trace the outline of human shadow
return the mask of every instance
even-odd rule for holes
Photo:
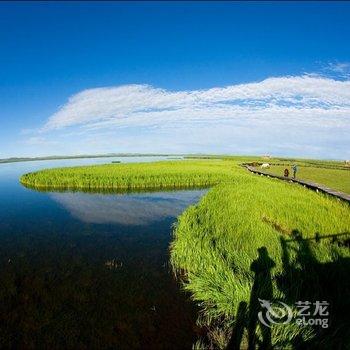
[[[247,308],[248,304],[246,302],[242,301],[239,304],[236,317],[235,318],[235,325],[232,331],[231,337],[227,347],[227,350],[238,350],[241,348],[241,344],[245,327],[246,327],[247,313]]]
[[[258,320],[258,314],[261,309],[260,300],[272,300],[273,296],[273,290],[271,272],[272,268],[275,267],[275,262],[269,256],[266,247],[262,247],[258,249],[258,258],[252,262],[250,269],[255,273],[254,280],[250,296],[248,320],[248,349],[255,349],[257,344],[256,331]],[[262,342],[261,346],[263,349],[267,349],[271,348],[271,329],[261,323],[260,324],[262,336]]]
[[[227,349],[233,350],[241,348],[241,343],[245,327],[247,329],[248,337],[248,349],[251,350],[256,349],[257,346],[262,349],[272,349],[271,336],[271,329],[258,321],[258,315],[262,308],[260,301],[265,300],[270,302],[273,298],[273,291],[271,271],[275,264],[274,260],[270,258],[266,247],[262,247],[258,249],[258,257],[252,263],[250,268],[253,273],[254,271],[254,280],[250,295],[250,299],[248,308],[246,302],[240,302],[235,320],[235,324]],[[258,325],[259,325],[262,336],[262,342],[257,338],[256,333]]]
[[[327,328],[319,325],[312,325],[314,336],[308,340],[303,340],[301,336],[297,336],[292,342],[293,349],[318,349],[337,348],[342,349],[350,339],[350,324],[349,320],[350,308],[349,296],[350,292],[350,258],[342,256],[337,248],[342,247],[348,250],[348,233],[343,233],[325,236],[316,235],[311,238],[304,238],[299,230],[293,230],[290,238],[280,237],[282,253],[282,272],[276,278],[278,288],[285,294],[285,302],[291,306],[301,301],[310,301],[311,307],[317,301],[329,303],[329,309],[327,313]],[[320,244],[328,245],[331,256],[326,257],[329,262],[320,262],[315,253]],[[311,312],[311,316],[318,317],[322,316]]]
[[[327,302],[329,309],[326,314],[328,321],[326,328],[318,324],[308,324],[313,330],[313,337],[303,338],[302,331],[287,342],[294,349],[343,349],[347,343],[350,343],[350,302],[349,298],[350,292],[350,258],[343,254],[345,250],[349,248],[349,232],[336,234],[324,235],[315,234],[312,238],[304,238],[301,232],[294,229],[289,237],[280,236],[282,268],[280,273],[274,277],[278,288],[284,295],[283,302],[289,305],[296,305],[300,301],[310,301],[313,308],[315,302]],[[258,251],[258,257],[252,263],[250,268],[254,275],[254,280],[250,295],[249,306],[245,301],[240,301],[235,319],[235,323],[227,349],[232,350],[244,348],[252,349],[272,349],[271,329],[259,321],[259,312],[263,311],[260,300],[273,301],[273,285],[272,270],[275,266],[275,262],[269,255],[266,247],[260,247]],[[323,252],[328,252],[324,262],[319,260]],[[326,246],[326,250],[322,250],[322,244]],[[247,339],[243,334],[247,329]],[[312,312],[311,316],[319,317]],[[261,334],[261,338],[256,335]]]

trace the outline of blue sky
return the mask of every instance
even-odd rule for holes
[[[104,2],[56,2],[20,3],[0,2],[0,158],[9,156],[119,152],[185,152],[255,154],[269,153],[279,155],[350,159],[349,143],[350,123],[350,2],[279,3],[275,2],[186,2]]]

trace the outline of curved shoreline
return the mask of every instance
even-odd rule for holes
[[[194,300],[202,305],[203,314],[212,319],[226,315],[223,324],[224,328],[231,327],[240,302],[248,303],[253,282],[253,276],[249,265],[254,261],[257,250],[265,246],[276,263],[276,275],[284,273],[279,243],[286,236],[291,236],[295,229],[300,229],[305,237],[310,239],[316,228],[322,237],[339,229],[350,231],[345,219],[349,212],[346,205],[326,196],[316,194],[306,189],[281,182],[248,175],[238,163],[226,161],[200,161],[170,163],[164,162],[124,165],[120,164],[46,170],[35,173],[49,179],[51,175],[73,175],[62,179],[72,181],[76,186],[65,186],[62,191],[109,191],[107,184],[116,181],[111,192],[118,192],[124,184],[126,192],[158,190],[192,189],[205,180],[208,187],[215,185],[195,206],[188,207],[179,217],[171,247],[171,262],[174,270],[186,274],[177,276],[185,282],[185,289],[191,292]],[[332,247],[312,244],[312,251],[328,256]],[[37,190],[59,190],[60,186],[39,186],[30,186]],[[74,177],[76,170],[86,182],[80,186]],[[104,177],[102,169],[119,171],[108,173],[109,177]],[[277,343],[285,341],[281,335],[274,339]],[[132,172],[121,174],[120,169],[128,169]],[[95,174],[102,181],[97,187]],[[212,183],[208,183],[208,171],[211,175]],[[334,214],[328,219],[328,211]],[[299,247],[295,241],[293,249]],[[189,180],[194,176],[196,181]],[[341,247],[342,254],[347,258]],[[87,174],[86,170],[93,171]],[[304,329],[299,332],[308,331]]]
[[[25,174],[20,177],[20,181],[22,185],[39,190],[51,189],[56,190],[111,190],[116,191],[120,190],[175,189],[183,188],[184,189],[213,186],[223,182],[231,181],[235,176],[234,171],[235,163],[226,161],[187,161],[170,161],[147,163],[110,164],[47,169],[31,173]]]

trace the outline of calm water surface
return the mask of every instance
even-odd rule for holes
[[[99,158],[0,164],[0,348],[104,349],[144,349],[148,348],[177,349],[190,348],[196,338],[195,326],[196,310],[174,280],[169,267],[168,245],[171,240],[171,226],[179,214],[191,204],[198,202],[205,190],[120,194],[106,194],[37,192],[20,186],[18,179],[21,174],[43,168],[98,163],[109,163],[117,158]],[[124,162],[149,161],[159,158],[150,157],[140,158],[118,158]]]

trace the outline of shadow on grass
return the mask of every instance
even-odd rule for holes
[[[227,349],[233,350],[241,348],[241,342],[243,337],[244,329],[247,328],[248,334],[248,350],[255,349],[259,342],[256,335],[257,331],[257,327],[259,327],[262,335],[262,341],[259,347],[266,349],[272,348],[271,337],[271,329],[258,321],[258,315],[262,308],[259,300],[273,300],[273,289],[271,271],[274,266],[275,268],[275,262],[269,256],[266,247],[262,247],[258,249],[258,258],[253,261],[250,268],[255,273],[254,281],[250,295],[249,307],[245,301],[240,302],[235,320],[235,325]]]
[[[314,326],[313,329],[315,335],[311,340],[305,341],[297,338],[293,343],[294,349],[340,349],[345,348],[350,339],[350,321],[349,323],[350,307],[349,299],[350,291],[350,258],[341,256],[336,246],[341,246],[348,250],[349,246],[349,233],[343,233],[321,237],[316,234],[314,238],[303,239],[301,231],[293,230],[291,239],[281,238],[283,272],[277,278],[277,284],[279,288],[285,295],[285,302],[290,305],[294,304],[298,301],[325,301],[329,303],[328,328],[323,328],[319,326]],[[314,248],[323,243],[330,245],[331,261],[326,263],[320,262],[314,254]]]
[[[247,311],[247,306],[248,306],[246,302],[243,301],[239,303],[237,314],[235,318],[235,326],[232,332],[231,338],[228,344],[227,349],[230,350],[235,350],[240,349],[241,342],[243,337],[244,329],[246,327]]]
[[[301,232],[294,230],[290,239],[280,238],[282,253],[282,272],[274,277],[278,288],[284,295],[284,302],[288,305],[293,306],[299,301],[308,301],[312,303],[318,301],[325,301],[329,303],[328,328],[324,328],[319,325],[312,326],[314,336],[308,340],[304,340],[301,335],[287,341],[290,348],[297,349],[344,349],[350,340],[350,304],[349,300],[350,290],[350,258],[340,256],[337,246],[349,248],[349,233],[344,233],[320,237],[317,233],[315,238],[304,239]],[[269,255],[266,247],[260,247],[258,251],[258,258],[252,262],[251,269],[254,273],[254,280],[250,296],[249,306],[243,300],[239,305],[235,321],[235,325],[227,349],[233,350],[242,348],[255,349],[272,349],[274,341],[271,337],[271,329],[260,322],[258,318],[259,311],[263,311],[261,300],[273,301],[273,280],[271,272],[275,264]],[[330,244],[331,262],[323,263],[316,258],[315,251],[323,243]],[[246,345],[242,345],[245,329],[247,333]]]

